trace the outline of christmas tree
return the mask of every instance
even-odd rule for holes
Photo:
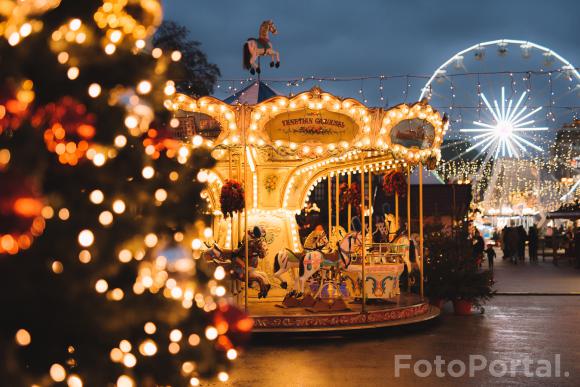
[[[0,109],[0,360],[0,379],[3,385],[134,386],[197,385],[202,378],[216,376],[224,382],[238,346],[251,327],[251,320],[220,298],[226,291],[219,281],[224,279],[224,270],[209,270],[199,258],[203,241],[211,237],[211,230],[203,224],[204,201],[200,196],[212,161],[204,144],[184,144],[170,138],[164,123],[173,126],[179,124],[167,114],[177,85],[170,79],[183,79],[182,52],[153,47],[151,39],[163,16],[159,0],[1,0],[0,5]]]

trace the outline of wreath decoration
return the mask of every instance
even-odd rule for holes
[[[407,192],[407,180],[403,172],[394,170],[385,174],[383,180],[383,188],[387,196],[392,196],[396,194],[401,197],[406,196]]]
[[[224,183],[221,190],[220,199],[221,210],[225,217],[230,217],[234,212],[239,212],[244,209],[245,201],[245,196],[244,189],[241,183],[237,181],[232,179],[227,179]]]
[[[349,205],[355,209],[358,214],[360,212],[361,196],[361,192],[358,183],[352,183],[349,188],[348,183],[342,183],[340,186],[340,208],[341,210],[345,209]]]

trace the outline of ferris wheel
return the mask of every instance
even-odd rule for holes
[[[432,106],[446,113],[450,119],[450,128],[442,152],[441,174],[448,179],[470,179],[477,182],[490,182],[494,163],[499,159],[534,160],[546,170],[556,170],[554,165],[548,167],[547,163],[568,163],[567,155],[554,155],[552,145],[559,127],[580,115],[580,73],[572,63],[550,48],[529,41],[506,39],[499,39],[475,44],[456,53],[437,68],[421,90],[420,99],[427,98]]]

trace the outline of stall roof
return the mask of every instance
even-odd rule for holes
[[[423,185],[441,185],[445,184],[444,182],[437,173],[433,171],[429,171],[427,168],[423,167]],[[411,174],[411,185],[419,185],[419,169],[415,168]]]
[[[548,219],[580,219],[580,201],[570,205],[561,206],[558,210],[548,213],[547,216]]]
[[[230,104],[241,104],[254,105],[280,94],[273,89],[262,81],[255,81],[241,90],[224,99],[224,102]]]

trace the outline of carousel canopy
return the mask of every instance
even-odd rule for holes
[[[254,105],[280,94],[274,90],[268,85],[261,81],[256,81],[239,91],[224,99],[224,102],[228,104],[238,104]]]

